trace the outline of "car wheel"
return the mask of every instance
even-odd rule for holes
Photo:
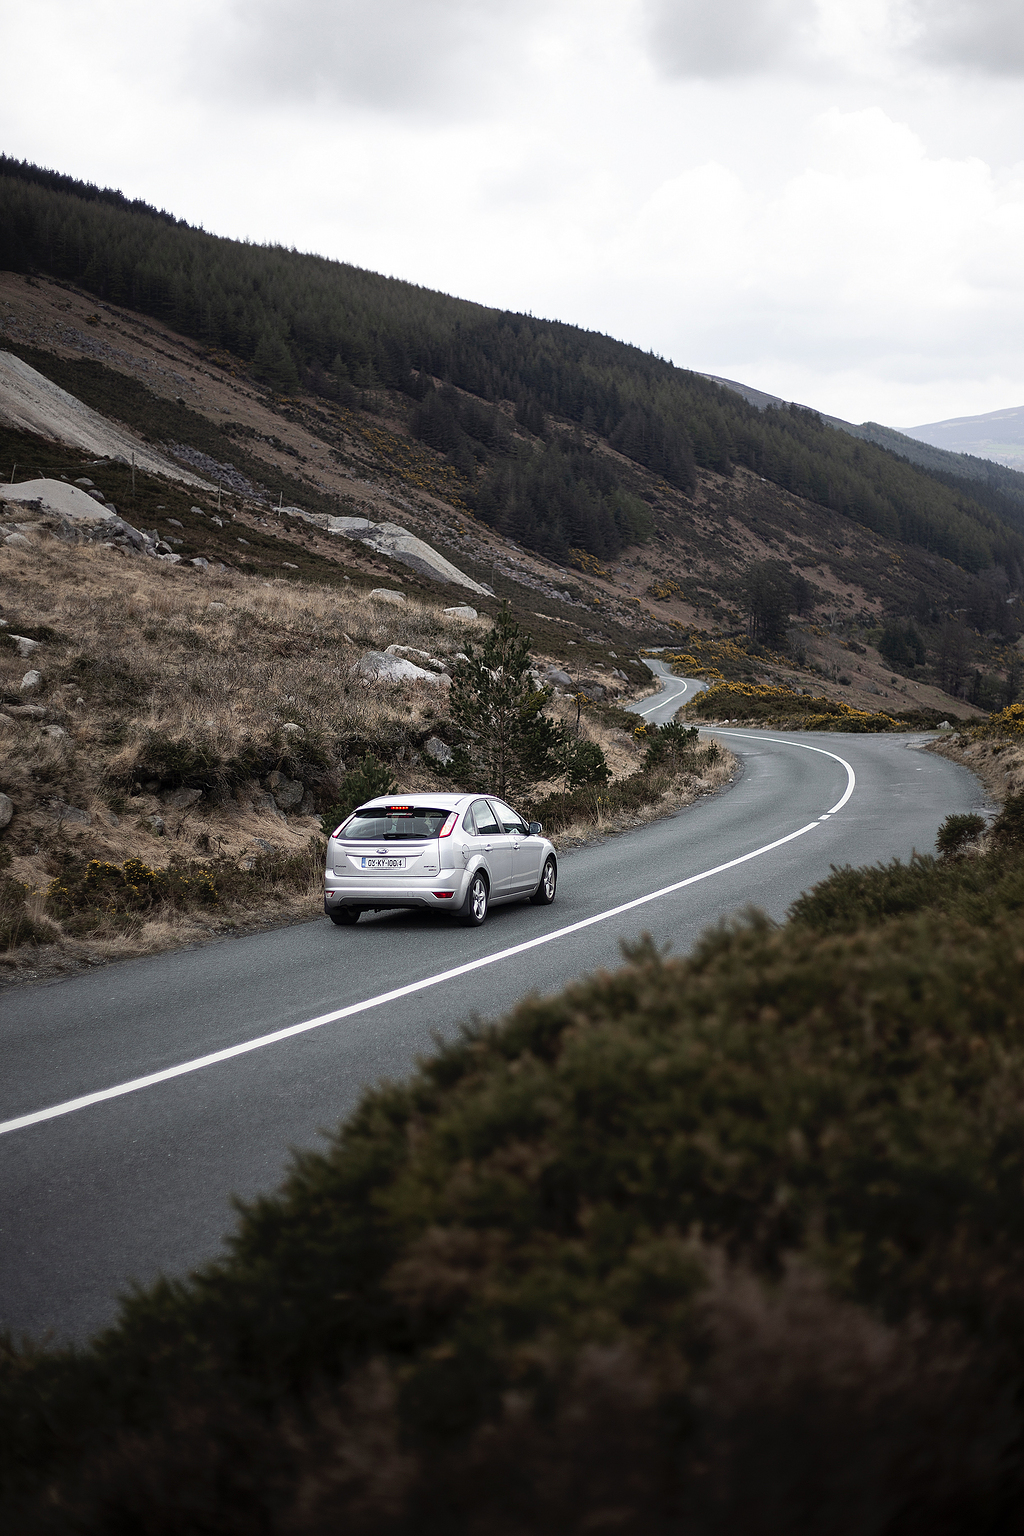
[[[459,915],[462,924],[468,926],[479,926],[484,922],[488,910],[489,892],[486,877],[479,871],[472,877],[465,901]]]
[[[328,916],[333,924],[339,926],[347,926],[356,924],[359,920],[362,908],[343,906],[328,912]]]
[[[538,906],[551,904],[554,900],[557,881],[557,871],[555,860],[550,857],[545,862],[538,887],[530,899],[531,903]]]

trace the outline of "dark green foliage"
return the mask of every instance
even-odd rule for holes
[[[276,391],[301,386],[353,405],[362,391],[387,388],[414,402],[413,429],[461,470],[480,516],[533,546],[554,553],[574,545],[604,557],[645,533],[648,519],[624,472],[596,465],[582,435],[590,432],[683,493],[693,487],[695,466],[730,475],[735,464],[882,534],[921,547],[974,573],[998,566],[1012,586],[1018,586],[1024,558],[1019,502],[973,479],[951,479],[918,469],[896,454],[829,425],[816,413],[792,405],[759,411],[736,393],[633,347],[559,323],[497,311],[313,256],[221,239],[122,197],[4,157],[0,162],[0,266],[74,282],[101,298],[155,317],[256,372]],[[500,402],[516,401],[515,424],[540,438],[515,444]],[[265,467],[258,473],[270,491],[297,489]],[[551,434],[555,417],[581,431]],[[316,505],[312,487],[297,492]],[[186,412],[198,432],[203,419]]]
[[[666,960],[641,947],[622,970],[519,1005],[501,1027],[478,1026],[425,1062],[409,1083],[372,1090],[326,1151],[301,1153],[280,1193],[245,1206],[227,1256],[183,1282],[162,1281],[126,1301],[119,1324],[82,1353],[9,1348],[0,1371],[0,1464],[18,1531],[356,1532],[356,1536],[615,1529],[852,1536],[934,1532],[1011,1531],[1022,1494],[1020,1391],[1024,1385],[1024,1133],[1024,964],[1016,910],[989,906],[978,925],[943,904],[977,867],[918,862],[916,910],[887,919],[884,898],[849,935],[798,920],[782,930],[757,917],[706,936],[689,960]],[[1004,856],[1002,878],[1024,891],[1024,864]],[[905,877],[897,865],[872,873],[876,891]]]
[[[914,666],[924,665],[926,657],[924,642],[912,624],[900,625],[890,623],[885,626],[878,644],[879,652],[892,668],[912,670]]]
[[[551,778],[558,772],[559,735],[554,724],[541,713],[550,691],[537,687],[530,676],[530,640],[513,618],[508,604],[504,604],[479,653],[467,642],[467,660],[458,662],[453,670],[450,706],[454,740],[451,761],[438,771],[463,789],[493,793],[504,799],[518,799],[540,780]]]
[[[321,823],[325,836],[329,837],[335,828],[354,810],[363,803],[393,791],[396,786],[391,770],[383,764],[371,753],[367,752],[361,762],[345,773],[339,785],[334,803],[322,814]]]
[[[643,727],[642,739],[646,747],[644,765],[648,769],[665,766],[676,772],[693,767],[699,744],[699,727],[688,727],[677,722],[669,722],[661,726],[648,724]]]
[[[176,860],[163,869],[153,868],[134,857],[120,866],[99,860],[79,861],[65,857],[63,873],[51,883],[46,892],[47,909],[69,932],[88,931],[102,917],[130,917],[151,912],[160,907],[180,909],[217,905],[218,895],[209,864]]]
[[[611,776],[605,755],[600,745],[579,734],[562,721],[555,753],[558,769],[558,776],[563,778],[567,791],[590,787],[599,788],[607,784]]]
[[[948,815],[939,828],[936,838],[936,845],[940,855],[946,858],[955,858],[962,854],[966,847],[978,839],[985,828],[985,821],[983,817],[974,813]]]
[[[811,586],[804,577],[794,574],[782,561],[760,561],[749,564],[739,582],[739,594],[745,610],[751,640],[765,646],[778,647],[783,645],[790,615],[807,612],[811,602]]]
[[[1018,848],[1024,844],[1024,792],[1018,792],[1007,796],[1002,808],[991,829],[992,840],[998,846],[1009,848]]]

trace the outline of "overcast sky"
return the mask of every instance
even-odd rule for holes
[[[905,426],[1024,403],[1024,111],[1024,7],[1019,0],[286,0],[0,0],[4,68],[0,107],[0,144],[6,152],[145,199],[220,234],[293,245],[489,304],[577,323],[647,347],[683,366],[727,376],[847,418]]]

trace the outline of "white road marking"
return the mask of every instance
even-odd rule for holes
[[[319,1016],[157,1072],[0,1123],[0,1134],[10,1133],[108,1101],[232,1059],[415,994],[550,943],[633,910],[736,867],[794,841],[821,826],[820,818],[785,836],[720,865],[554,931],[437,974]],[[807,744],[760,737],[779,744],[805,749],[834,759],[847,770],[847,790],[826,815],[836,814],[849,800],[857,783],[853,767],[837,754]],[[718,731],[714,734],[737,735],[742,733]]]

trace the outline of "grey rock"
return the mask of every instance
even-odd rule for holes
[[[186,810],[198,803],[204,792],[198,788],[181,787],[165,796],[165,805],[169,808],[179,810]]]
[[[206,516],[205,511],[197,506],[192,506],[190,510],[192,514],[204,517]]]
[[[42,683],[43,679],[42,674],[39,670],[33,669],[24,674],[20,686],[21,691],[29,691],[38,688]]]
[[[222,611],[226,609],[226,604],[218,601],[212,601],[207,604],[208,611]]]
[[[949,720],[944,720],[939,722],[938,729],[952,729]]]
[[[252,798],[253,808],[258,812],[272,814],[279,817],[281,814],[273,795],[267,792],[255,792]]]
[[[211,521],[217,526],[222,528],[224,525],[223,519],[215,515],[211,517]]]
[[[20,705],[18,706],[8,706],[10,714],[16,717],[34,719],[45,719],[47,711],[44,705]]]
[[[262,852],[267,853],[273,853],[277,851],[277,845],[265,839],[259,838],[253,838],[253,845]]]
[[[165,832],[165,824],[162,818],[156,814],[152,814],[145,819],[145,824],[155,836],[162,836]]]
[[[281,727],[282,733],[291,736],[301,733],[303,728],[298,724],[294,722],[286,722]]]
[[[209,568],[209,561],[202,557],[196,557],[189,562],[195,567],[205,570]]]
[[[474,620],[478,618],[477,610],[468,605],[457,605],[443,610],[443,615],[467,620]]]
[[[386,649],[385,654],[403,657],[408,660],[416,659],[415,664],[426,663],[432,671],[445,671],[444,663],[425,651],[415,648],[397,644],[391,644]]]
[[[58,800],[53,800],[51,806],[60,824],[72,824],[91,825],[92,817],[89,812]]]
[[[93,499],[102,504],[106,502],[106,498],[103,492],[97,488],[93,487],[88,489],[87,494]]]
[[[250,543],[251,542],[240,536],[236,538],[238,543],[247,547],[250,547]]]
[[[438,673],[418,666],[404,658],[376,651],[368,651],[350,670],[354,675],[378,682],[408,682],[423,681],[446,687],[451,687],[451,677],[445,672]]]
[[[175,564],[181,562],[182,557],[176,553],[162,553],[158,552],[156,558],[167,563]]]
[[[288,569],[295,570],[299,569],[298,565],[287,561],[280,562],[283,567]]]
[[[382,589],[372,589],[369,595],[372,598],[395,605],[404,604],[406,601],[405,595],[400,591],[393,589]]]
[[[298,813],[301,816],[308,816],[316,814],[317,810],[315,799],[311,792],[307,791],[303,797]]]
[[[109,811],[107,815],[107,821],[110,826],[116,828],[121,826],[121,819],[114,812]]]
[[[282,811],[293,810],[300,804],[304,794],[304,787],[300,781],[290,779],[280,771],[275,770],[268,776],[266,783],[274,799],[278,809]]]
[[[68,739],[68,732],[60,726],[55,724],[42,727],[42,734],[55,741],[59,741]]]
[[[14,532],[7,535],[3,541],[6,546],[16,548],[32,548],[32,541],[22,533]]]
[[[0,828],[6,827],[10,822],[14,813],[14,805],[12,800],[5,794],[0,793]]]
[[[572,686],[572,678],[565,670],[554,667],[549,667],[544,675],[546,681],[564,688]]]
[[[166,518],[165,521],[168,525],[177,528],[183,528],[183,524],[178,520],[174,518]]]
[[[425,743],[424,750],[427,755],[443,765],[451,761],[453,754],[451,748],[437,736],[431,736]]]
[[[18,656],[24,659],[28,659],[33,652],[41,648],[41,642],[36,641],[26,637],[12,634],[10,638],[14,641]]]

